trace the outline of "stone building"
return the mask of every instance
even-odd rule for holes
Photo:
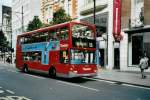
[[[54,11],[55,12],[61,7],[65,10],[67,14],[71,16],[71,18],[76,19],[77,17],[77,6],[78,8],[77,4],[77,0],[41,0],[40,3],[41,8],[40,6],[41,10],[41,16],[42,22],[47,23],[48,23],[52,20],[53,16]]]
[[[150,57],[150,20],[150,14],[149,10],[150,8],[150,4],[149,0],[122,0],[122,4],[121,19],[121,27],[123,34],[123,39],[120,43],[120,64],[121,70],[127,70],[131,71],[135,70],[139,70],[138,66],[141,54],[142,56],[145,51],[146,51],[147,55]]]

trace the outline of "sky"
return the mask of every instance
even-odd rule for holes
[[[11,6],[11,4],[12,0],[0,0],[0,5],[4,5]]]

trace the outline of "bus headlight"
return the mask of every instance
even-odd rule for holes
[[[72,71],[75,73],[77,73],[77,71]]]
[[[97,73],[97,70],[94,70],[95,73]]]
[[[70,71],[73,71],[73,68],[71,66]]]

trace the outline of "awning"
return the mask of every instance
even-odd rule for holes
[[[129,34],[142,33],[146,32],[150,32],[150,27],[141,27],[139,28],[134,28],[126,30],[124,32]]]

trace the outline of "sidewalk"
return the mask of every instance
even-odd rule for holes
[[[141,76],[140,70],[139,72],[128,72],[116,70],[109,70],[103,69],[99,69],[98,75],[95,77],[101,80],[111,81],[113,82],[117,82],[119,84],[126,84],[139,86],[146,87],[150,88],[150,74],[148,71],[146,74],[147,78],[146,79],[142,79]]]
[[[15,68],[15,64],[13,63],[11,64],[10,62],[10,64],[6,62],[4,64],[4,61],[0,61],[0,65],[6,66],[10,66],[14,68]]]

